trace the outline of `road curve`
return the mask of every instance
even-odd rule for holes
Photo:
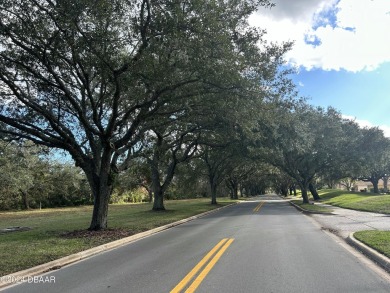
[[[325,233],[307,217],[297,211],[286,202],[275,197],[269,196],[233,206],[113,250],[98,255],[30,280],[2,291],[7,293],[18,292],[132,292],[196,292],[290,292],[344,292],[390,292],[390,282],[377,274]]]

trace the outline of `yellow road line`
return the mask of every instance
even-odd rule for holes
[[[195,292],[195,291],[207,275],[218,261],[223,254],[226,250],[231,244],[234,240],[235,239],[229,239],[226,243],[218,252],[214,257],[207,265],[204,269],[198,276],[191,285],[185,292],[186,293],[191,293]]]
[[[260,209],[265,203],[266,202],[262,201],[253,209],[254,212],[258,212]]]
[[[170,293],[176,293],[180,292],[195,275],[205,264],[216,252],[220,247],[228,241],[227,237],[223,239],[211,250],[209,252],[193,269],[189,272],[175,288],[170,291]]]

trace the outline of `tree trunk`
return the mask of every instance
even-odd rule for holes
[[[23,191],[24,190],[20,190],[20,191],[22,195],[23,208],[27,210],[30,209],[28,195],[28,193]]]
[[[309,189],[314,199],[315,200],[319,200],[321,199],[317,191],[315,186],[313,185],[315,184],[309,183]]]
[[[375,178],[372,178],[371,181],[372,185],[373,183],[374,190],[373,192],[377,194],[381,193],[379,191],[378,185],[379,179]]]
[[[156,188],[154,191],[154,199],[153,206],[152,210],[157,211],[163,211],[165,210],[164,203],[164,194],[162,190],[162,188]]]
[[[285,197],[289,196],[288,195],[288,186],[284,184],[282,184],[280,185],[280,189],[281,195],[283,195]]]
[[[383,180],[384,192],[387,193],[388,191],[388,186],[387,188],[388,184],[388,181],[389,177],[387,176],[385,176],[381,179]]]
[[[102,230],[107,228],[107,221],[109,201],[117,175],[117,171],[116,167],[112,168],[110,161],[111,161],[111,150],[107,150],[109,151],[104,151],[102,158],[99,162],[94,161],[89,162],[89,164],[83,164],[82,167],[85,173],[93,195],[94,197],[94,204],[92,218],[90,226],[87,230],[95,231]]]
[[[330,189],[334,189],[335,184],[334,180],[329,180],[328,179],[327,184]]]
[[[158,166],[158,162],[156,160],[152,160],[151,162],[150,160],[152,172],[152,186],[154,197],[153,207],[152,210],[156,211],[160,211],[165,210],[164,203],[164,195],[168,187],[171,183],[174,175],[175,168],[177,164],[177,162],[175,161],[170,163],[167,169],[165,178],[163,184],[161,184],[161,179]]]
[[[90,226],[88,230],[92,230],[95,231],[105,229],[107,228],[107,221],[108,209],[109,201],[112,190],[112,182],[110,182],[108,174],[101,174],[104,175],[99,177],[94,175],[95,179],[90,182],[91,189],[94,197],[94,203],[92,219]]]
[[[233,199],[236,199],[237,201],[238,197],[238,185],[239,184],[235,183],[233,189]]]
[[[165,178],[160,174],[159,167],[161,162],[160,159],[161,154],[166,151],[162,146],[162,137],[158,135],[158,140],[156,143],[157,146],[154,151],[152,159],[148,159],[148,162],[151,168],[151,172],[152,188],[154,196],[153,208],[151,209],[154,211],[161,211],[165,210],[164,203],[164,195],[166,191],[171,183],[173,179],[176,167],[179,162],[174,151],[171,157],[171,161],[167,164],[165,174]],[[164,165],[165,164],[163,160]]]
[[[165,210],[164,203],[164,191],[161,185],[160,180],[160,176],[157,164],[152,164],[157,162],[156,161],[152,161],[149,163],[152,163],[151,167],[152,175],[152,186],[154,198],[153,206],[152,210],[156,211],[160,211]]]
[[[305,182],[300,182],[299,185],[301,189],[303,203],[307,203],[307,204],[309,203],[308,192],[307,194],[308,184]]]
[[[290,190],[290,195],[297,196],[296,185],[294,184],[292,186],[291,184],[289,188]]]
[[[215,204],[216,206],[217,202],[217,184],[213,183],[215,182],[210,182],[211,192],[211,204]]]
[[[238,184],[237,180],[231,179],[228,180],[229,184],[229,188],[231,189],[231,199],[238,199]]]

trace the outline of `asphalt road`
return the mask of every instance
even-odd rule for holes
[[[78,292],[148,292],[184,292],[187,288],[189,292],[246,292],[311,292],[315,293],[324,292],[390,292],[390,282],[370,269],[355,256],[337,243],[306,216],[297,211],[286,202],[267,197],[261,201],[245,202],[132,243],[49,273],[16,286],[7,289],[1,292]],[[187,276],[192,271],[194,276]]]

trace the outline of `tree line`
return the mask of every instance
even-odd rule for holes
[[[0,210],[34,209],[51,207],[68,206],[91,204],[93,200],[89,191],[85,176],[79,168],[75,168],[72,164],[56,161],[51,158],[50,152],[30,143],[26,143],[22,145],[12,142],[0,141]]]
[[[0,3],[0,116],[2,139],[16,149],[32,142],[38,147],[61,150],[67,153],[75,164],[68,171],[73,174],[61,177],[84,176],[78,183],[89,188],[79,198],[93,201],[93,213],[89,229],[96,230],[107,228],[108,205],[115,195],[122,194],[131,187],[142,186],[153,200],[153,210],[164,210],[164,195],[181,193],[183,186],[202,188],[207,185],[213,204],[217,203],[217,191],[223,182],[234,199],[239,192],[258,193],[287,179],[301,188],[304,201],[308,200],[307,191],[319,178],[333,180],[337,177],[359,176],[367,179],[380,176],[384,172],[374,173],[380,167],[360,168],[364,164],[379,163],[379,152],[369,158],[364,154],[363,147],[388,149],[388,141],[378,129],[360,129],[354,122],[343,120],[337,111],[314,108],[299,99],[294,85],[289,77],[292,71],[283,69],[283,56],[292,47],[291,43],[274,44],[264,41],[265,31],[248,25],[247,18],[257,10],[270,8],[273,4],[266,0],[193,1],[107,0],[89,1],[7,0]],[[35,155],[38,163],[44,155]],[[57,165],[51,162],[49,169]]]

